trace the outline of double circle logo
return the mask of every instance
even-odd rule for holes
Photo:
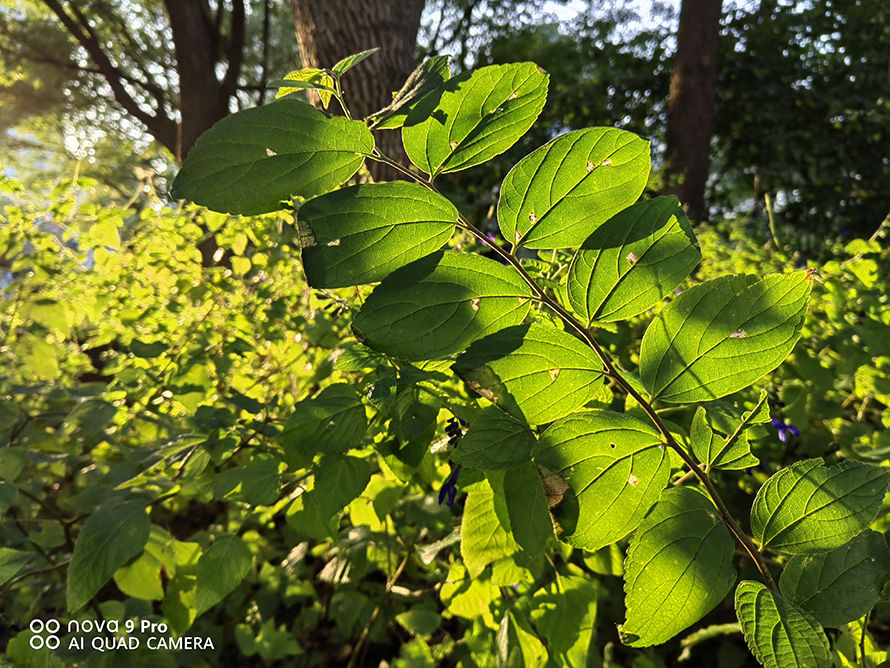
[[[60,640],[57,634],[61,627],[59,621],[55,619],[51,619],[45,622],[40,619],[32,619],[29,625],[29,629],[32,633],[29,643],[30,647],[36,651],[45,647],[51,650],[58,648],[60,644]],[[44,638],[42,634],[45,630],[49,635]]]

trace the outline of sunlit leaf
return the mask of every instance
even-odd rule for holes
[[[780,591],[785,599],[811,614],[824,626],[840,626],[863,617],[880,599],[882,590],[890,574],[890,555],[883,535],[873,531],[865,531],[847,543],[831,551],[807,556],[797,556],[790,559],[783,570],[779,583]]]
[[[504,179],[498,204],[498,219],[502,235],[512,245],[543,249],[576,247],[581,245],[598,227],[612,216],[636,201],[646,184],[650,168],[649,143],[632,133],[612,128],[590,128],[566,133],[538,149],[516,164]]]
[[[299,209],[298,219],[301,229],[300,243],[304,268],[309,284],[317,288],[345,287],[379,281],[398,268],[438,250],[449,240],[458,217],[456,208],[443,197],[421,186],[401,181],[391,183],[365,184],[343,188],[308,201]]]
[[[799,339],[812,283],[804,271],[788,274],[771,274],[761,278],[751,275],[730,275],[702,283],[686,291],[669,304],[649,326],[642,340],[640,359],[640,377],[652,398],[673,403],[680,403],[712,400],[746,387],[782,363]]]
[[[511,269],[487,258],[450,251],[441,251],[396,270],[374,289],[353,321],[353,329],[360,341],[374,349],[407,360],[433,359],[461,351],[474,341],[496,331],[522,322],[530,308],[531,291],[518,274]]]
[[[413,71],[399,91],[395,93],[392,103],[369,117],[373,129],[397,129],[402,127],[409,113],[426,95],[431,93],[442,83],[450,78],[451,74],[448,56],[433,56],[425,61]]]
[[[191,150],[172,186],[173,197],[190,200],[215,211],[247,215],[266,213],[287,207],[292,197],[310,198],[332,190],[353,175],[374,148],[373,137],[364,123],[326,115],[301,101],[286,97],[266,105],[238,112],[224,118],[201,136]]]
[[[669,481],[670,459],[659,432],[647,424],[627,415],[608,411],[581,411],[555,422],[541,436],[535,454],[536,462],[562,478],[568,486],[560,502],[553,510],[561,532],[561,538],[574,546],[593,551],[622,539],[637,527]]]
[[[488,407],[478,414],[452,454],[452,461],[474,468],[485,470],[500,470],[509,469],[531,461],[532,453],[536,440],[528,425],[521,421],[511,417],[495,407]]]
[[[665,297],[692,271],[701,258],[689,221],[675,197],[659,197],[629,207],[611,217],[587,238],[572,260],[567,281],[567,294],[572,308],[588,324],[595,321],[617,321],[642,313]]]
[[[631,537],[625,569],[626,619],[620,630],[623,642],[631,646],[644,647],[663,643],[700,619],[720,602],[736,583],[736,572],[732,562],[734,539],[722,522],[714,505],[698,491],[689,487],[673,487],[662,492],[658,501]]]
[[[507,328],[477,341],[458,357],[453,369],[472,389],[510,414],[532,425],[547,423],[569,414],[595,397],[602,383],[602,363],[592,350],[579,339],[549,324],[531,324]]]
[[[827,668],[830,664],[828,641],[820,625],[807,614],[765,587],[761,582],[743,581],[737,587],[735,599],[736,610],[747,644],[757,659],[767,668]]]
[[[447,80],[421,100],[406,118],[402,132],[404,146],[411,161],[431,176],[465,169],[484,162],[508,149],[529,129],[542,110],[546,98],[548,76],[533,63],[514,63],[506,65],[492,65]]]
[[[751,510],[751,532],[758,545],[793,554],[812,554],[840,547],[866,528],[876,516],[890,481],[890,472],[885,468],[850,460],[844,460],[832,465],[825,465],[821,459],[809,459],[792,464],[771,476],[758,492]]]

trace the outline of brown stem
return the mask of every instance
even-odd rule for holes
[[[581,324],[560,304],[546,293],[525,270],[514,256],[496,244],[490,244],[486,236],[459,212],[458,219],[461,226],[472,234],[481,242],[485,242],[502,259],[515,269],[534,292],[537,298],[553,312],[567,325],[576,331],[581,338],[594,352],[602,363],[605,375],[611,377],[627,394],[635,399],[671,449],[675,451],[684,463],[703,485],[717,508],[723,522],[755,563],[766,585],[773,591],[779,591],[769,570],[764,557],[747,534],[742,529],[731,513],[711,480],[690,455],[675,439],[650,402],[643,398],[618,371],[609,357],[593,337],[592,333]],[[431,182],[375,151],[374,158],[383,161],[436,193],[441,194]]]
[[[404,570],[411,554],[410,549],[405,555],[385,587],[384,593],[374,610],[369,621],[363,630],[357,642],[346,668],[354,668],[359,657],[363,646],[379,615],[390,591]]]

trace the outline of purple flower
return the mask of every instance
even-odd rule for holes
[[[443,484],[439,492],[438,499],[439,506],[443,504],[443,500],[448,507],[453,505],[456,498],[457,490],[456,483],[462,467],[459,463],[452,471],[449,476]]]
[[[771,421],[772,426],[777,429],[779,438],[784,443],[788,442],[789,438],[789,435],[796,437],[800,435],[799,429],[795,426],[786,424],[785,422],[778,418],[772,418]]]

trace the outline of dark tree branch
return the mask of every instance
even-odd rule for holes
[[[259,84],[260,89],[258,103],[260,105],[264,104],[267,92],[266,87],[268,80],[268,73],[270,22],[269,13],[270,11],[269,0],[263,0],[263,7],[262,42],[261,69]]]
[[[123,85],[126,77],[122,71],[114,65],[103,49],[99,40],[82,13],[74,6],[73,11],[75,16],[70,15],[58,0],[41,0],[53,12],[68,32],[88,54],[101,75],[111,88],[115,101],[128,113],[145,125],[151,134],[167,149],[175,152],[177,131],[175,122],[170,119],[163,108],[157,109],[154,115],[148,113],[136,102]]]
[[[228,67],[222,83],[222,94],[227,98],[233,94],[237,85],[243,63],[245,40],[245,8],[243,0],[234,0],[230,23],[231,33],[229,37],[227,52]]]

